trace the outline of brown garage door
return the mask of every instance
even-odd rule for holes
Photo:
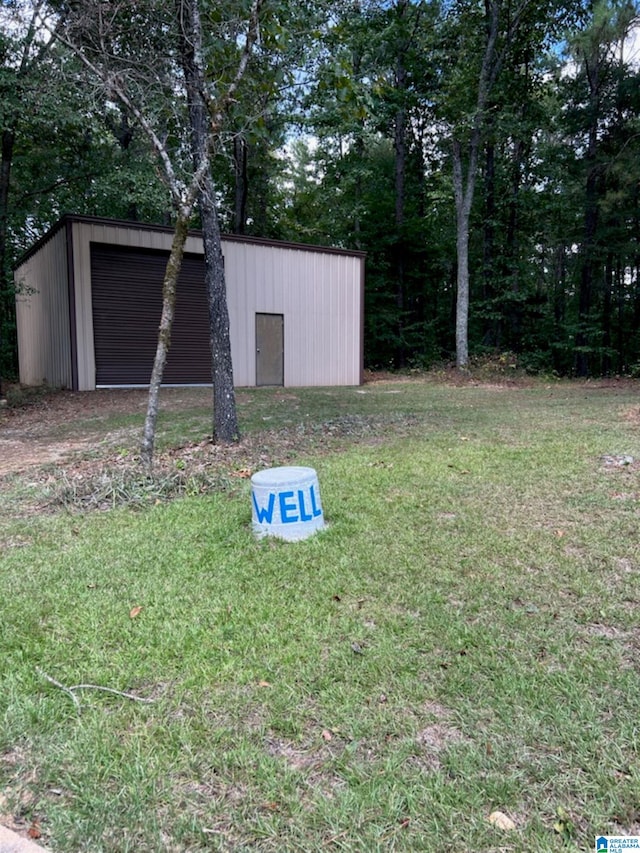
[[[157,332],[162,308],[162,284],[168,252],[91,243],[92,301],[96,366],[96,385],[133,385],[149,383],[157,342]],[[204,263],[201,256],[185,255],[178,283],[175,315],[168,358],[162,381],[167,384],[211,383],[211,376],[207,304],[204,284]]]

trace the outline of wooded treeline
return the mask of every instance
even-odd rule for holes
[[[228,232],[354,248],[368,252],[364,359],[369,367],[420,367],[455,358],[462,368],[474,354],[511,352],[525,369],[580,376],[640,372],[640,43],[636,2],[544,2],[540,0],[445,0],[436,3],[405,0],[265,0],[261,3],[200,1],[207,84],[226,80],[246,45],[240,34],[252,8],[260,10],[251,61],[228,103],[211,147],[211,169],[221,227]],[[65,40],[65,23],[82,3],[10,0],[2,5],[0,98],[2,145],[0,169],[0,376],[17,375],[11,267],[17,258],[65,212],[169,224],[175,221],[175,209],[148,140],[131,110],[106,89],[95,86]],[[137,33],[162,41],[162,29],[144,22],[154,3],[93,1],[94,14],[117,15]],[[147,104],[176,163],[190,161],[189,139],[176,124],[176,110],[150,97]],[[162,75],[176,102],[185,95],[170,79],[179,60],[160,44],[149,44],[146,58],[163,55]]]

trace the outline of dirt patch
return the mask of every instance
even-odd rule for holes
[[[600,623],[590,623],[582,627],[583,636],[587,637],[586,644],[592,645],[591,640],[606,640],[620,656],[621,666],[630,668],[637,669],[640,656],[640,628],[623,629],[613,625],[607,625]],[[631,610],[635,613],[637,606],[634,601],[631,605]]]
[[[32,467],[64,462],[76,454],[85,453],[96,448],[104,437],[104,421],[107,415],[119,414],[128,415],[145,411],[147,392],[142,389],[129,390],[82,392],[58,392],[44,393],[27,400],[23,406],[0,408],[0,476],[13,473],[21,473]],[[79,437],[70,433],[83,429],[84,435]]]
[[[11,429],[15,428],[36,433],[46,432],[57,425],[68,423],[70,418],[79,421],[95,419],[114,413],[128,414],[145,410],[148,393],[146,389],[119,389],[115,390],[98,390],[85,392],[53,391],[26,398],[23,404],[15,407],[10,406],[0,410],[0,427]],[[167,405],[171,406],[177,402],[172,394],[167,394]]]
[[[0,409],[0,476],[23,473],[32,468],[52,464],[76,463],[88,454],[106,459],[121,440],[123,444],[129,443],[133,432],[140,434],[148,400],[148,390],[143,389],[107,389],[85,392],[58,391],[38,394],[26,399],[22,405]],[[162,413],[178,412],[210,405],[210,390],[203,388],[162,389]],[[135,426],[106,430],[105,424],[115,416],[135,420]],[[244,396],[240,392],[236,396],[240,402]]]
[[[624,837],[634,837],[640,835],[640,822],[633,822],[626,826],[619,823],[614,823],[611,830],[611,834]]]
[[[8,786],[4,790],[0,790],[0,824],[23,838],[34,839],[39,839],[41,834],[38,810],[40,798],[36,793],[37,783],[37,775],[34,769],[28,774],[19,773],[25,758],[20,748],[6,752],[0,755],[0,769],[10,777]]]
[[[25,472],[30,467],[66,461],[73,453],[89,450],[94,443],[89,439],[72,441],[63,441],[53,443],[46,441],[7,439],[0,438],[0,477],[9,474]]]
[[[336,791],[345,787],[345,781],[332,769],[331,764],[335,758],[343,749],[343,745],[334,741],[331,745],[325,742],[321,745],[311,743],[301,746],[284,739],[273,736],[266,740],[266,749],[268,754],[282,762],[290,770],[300,773],[305,777],[307,787],[312,791],[326,798],[330,799],[334,796]]]
[[[273,736],[266,739],[266,746],[267,752],[272,756],[283,760],[287,766],[296,771],[305,771],[311,768],[316,768],[322,763],[322,759],[317,750],[312,748],[302,748],[295,744],[287,740]]]
[[[424,711],[431,720],[428,725],[421,727],[416,734],[416,741],[419,748],[419,753],[411,758],[411,762],[417,765],[421,770],[429,772],[439,771],[442,767],[441,757],[450,747],[471,742],[452,722],[452,714],[450,710],[436,701],[429,701],[424,704]]]

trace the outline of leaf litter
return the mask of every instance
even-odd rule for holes
[[[155,454],[152,476],[143,470],[137,454],[122,451],[106,439],[90,454],[86,454],[86,441],[81,450],[65,458],[56,458],[56,465],[51,465],[50,453],[42,457],[38,454],[22,460],[30,472],[29,493],[11,501],[11,509],[17,513],[68,510],[106,510],[125,505],[140,508],[182,496],[193,496],[222,492],[233,493],[242,487],[255,471],[265,468],[291,464],[305,454],[319,455],[357,443],[375,443],[388,434],[410,434],[421,422],[417,416],[403,414],[389,414],[376,416],[346,415],[315,423],[302,422],[298,424],[249,434],[235,445],[218,445],[207,439],[160,451]],[[15,486],[17,475],[0,470],[0,495]]]

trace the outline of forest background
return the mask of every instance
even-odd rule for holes
[[[561,3],[538,0],[447,0],[428,2],[405,0],[262,0],[251,60],[217,135],[210,157],[219,213],[225,232],[366,250],[365,364],[372,368],[423,368],[457,357],[459,367],[475,357],[497,353],[525,370],[570,375],[640,374],[640,70],[639,9],[635,0]],[[0,133],[0,377],[17,377],[13,267],[18,258],[66,212],[171,225],[176,215],[148,139],[127,107],[94,82],[62,36],[65,20],[81,3],[3,0],[0,10]],[[147,100],[173,157],[189,160],[189,142],[174,120],[185,93],[159,27],[152,26],[154,3],[104,0],[92,8],[118,17],[153,40],[143,62],[157,54],[173,104]],[[247,45],[242,36],[251,3],[201,0],[200,10],[207,47],[207,81],[222,81]],[[467,353],[460,353],[461,294],[468,299]]]

